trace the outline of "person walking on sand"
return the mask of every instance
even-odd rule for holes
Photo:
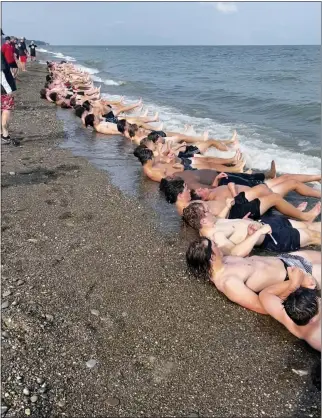
[[[26,65],[28,53],[27,48],[25,43],[25,39],[23,36],[20,40],[20,41],[17,46],[18,46],[19,54],[19,58],[22,72],[26,72]]]
[[[37,45],[34,44],[34,42],[33,40],[29,46],[30,52],[31,61],[35,61],[36,59],[36,51]]]
[[[10,141],[13,145],[17,146],[21,143],[16,140],[10,138],[9,131],[9,121],[11,116],[11,112],[14,108],[14,98],[13,94],[16,89],[16,84],[10,69],[9,65],[6,60],[4,55],[1,51],[1,123],[2,127],[1,138],[1,144],[10,144]]]
[[[18,68],[15,57],[15,48],[13,44],[11,43],[11,39],[8,35],[5,39],[5,43],[2,45],[1,50],[11,70],[13,77],[16,78],[18,70]]]

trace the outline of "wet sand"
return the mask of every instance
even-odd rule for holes
[[[107,174],[58,145],[63,143],[65,134],[62,122],[57,119],[54,106],[40,99],[38,93],[45,80],[44,68],[35,64],[32,71],[22,75],[16,99],[17,105],[11,128],[12,136],[23,137],[22,147],[2,146],[2,408],[8,407],[6,416],[22,417],[29,414],[33,417],[187,416],[240,417],[320,417],[320,393],[311,383],[310,372],[318,356],[308,346],[291,335],[272,319],[250,312],[228,301],[210,285],[202,283],[188,276],[185,270],[184,253],[187,246],[180,233],[161,233],[159,219],[150,206],[140,198],[126,196],[112,184]],[[43,378],[46,385],[37,383],[37,378]],[[24,395],[23,390],[28,388],[30,394]],[[295,374],[292,369],[306,373]]]

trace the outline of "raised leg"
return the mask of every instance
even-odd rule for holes
[[[287,180],[275,186],[272,186],[271,189],[274,193],[277,193],[283,196],[287,195],[290,191],[294,191],[303,196],[313,197],[320,198],[321,196],[321,191],[319,190],[314,189],[303,183],[299,182],[295,180]]]

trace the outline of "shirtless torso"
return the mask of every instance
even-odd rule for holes
[[[259,313],[266,313],[259,300],[258,293],[267,287],[284,281],[287,274],[284,264],[278,257],[272,257],[254,256],[245,258],[230,256],[222,258],[222,264],[212,268],[211,280],[215,285],[219,291],[223,292],[230,300],[244,307]],[[314,251],[299,251],[290,254],[301,256],[310,261],[313,267],[312,274],[321,287],[321,256]]]

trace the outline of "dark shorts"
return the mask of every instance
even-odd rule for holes
[[[166,137],[167,136],[165,132],[161,131],[151,131],[150,134],[154,134],[155,133],[162,137]]]
[[[261,217],[261,221],[266,224],[270,224],[272,231],[272,235],[277,242],[277,244],[275,244],[270,236],[266,234],[264,241],[260,247],[267,250],[280,253],[285,252],[291,252],[296,251],[300,249],[300,234],[298,230],[292,227],[291,223],[286,217],[277,215],[275,216],[269,216],[265,215]]]
[[[251,201],[248,201],[245,196],[245,192],[240,192],[235,198],[235,203],[231,208],[229,214],[228,219],[241,219],[250,212],[251,213],[249,217],[251,219],[256,220],[260,219],[260,199],[255,199]]]
[[[13,63],[9,63],[9,67],[12,68],[17,69],[15,68],[19,68],[18,67],[16,62],[11,62]]]
[[[190,170],[192,171],[197,169],[195,167],[194,169],[191,165],[192,161],[190,159],[186,158],[181,158],[181,163],[182,163],[184,167],[184,171]]]
[[[181,151],[178,153],[178,157],[181,158],[190,158],[194,156],[196,154],[200,154],[200,149],[199,151],[198,147],[192,145],[188,145],[190,146],[187,146],[185,151]]]
[[[118,122],[118,118],[116,117],[115,116],[113,112],[112,111],[108,113],[102,116],[105,117],[106,122],[117,124]]]
[[[228,178],[220,179],[219,181],[219,185],[226,185],[231,182],[235,183],[236,185],[240,185],[244,186],[253,187],[260,184],[263,184],[265,179],[265,174],[263,173],[246,174],[244,173],[226,173],[228,176]]]

